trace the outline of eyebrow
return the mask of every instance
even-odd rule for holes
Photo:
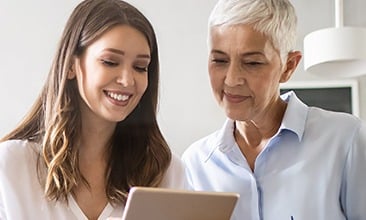
[[[261,55],[265,55],[262,52],[258,51],[251,51],[253,52],[248,52],[240,54],[240,56],[244,57],[248,56]],[[223,55],[226,55],[226,53],[220,50],[214,49],[210,51],[212,52],[210,53],[215,53]]]
[[[223,51],[215,49],[213,49],[213,51],[212,49],[210,53],[215,53],[225,55],[227,54],[223,52]]]
[[[113,48],[107,48],[103,50],[105,51],[109,51],[117,54],[124,55],[125,55],[125,52],[124,51]],[[138,58],[150,59],[151,58],[149,54],[138,54],[137,57]]]

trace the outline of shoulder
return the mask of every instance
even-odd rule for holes
[[[196,160],[200,158],[204,160],[217,148],[222,140],[221,135],[222,130],[218,130],[214,132],[193,142],[184,152],[182,156],[182,160],[186,163],[191,160]]]
[[[200,155],[207,159],[211,154],[219,148],[225,148],[233,146],[235,142],[233,135],[234,127],[235,127],[234,123],[236,123],[231,119],[227,118],[224,122],[222,127],[215,131],[199,139],[191,144],[184,152],[182,157],[184,161],[189,158],[193,156]]]
[[[165,173],[164,177],[160,185],[161,187],[168,188],[173,188],[182,189],[186,188],[187,184],[186,178],[185,175],[185,167],[182,161],[176,154],[172,153],[172,156],[170,164],[168,168]]]
[[[184,170],[184,165],[180,158],[174,153],[172,153],[172,157],[171,162],[169,168],[169,169],[176,170]]]
[[[317,117],[326,119],[330,119],[335,120],[333,119],[340,120],[349,120],[356,121],[360,120],[360,119],[353,115],[348,113],[333,111],[331,111],[316,107],[309,107],[309,113],[311,117],[317,118]]]
[[[24,156],[29,149],[28,149],[30,146],[30,142],[23,140],[9,140],[0,143],[0,157],[1,161],[12,159],[16,159],[15,158]]]
[[[3,170],[8,170],[13,169],[11,168],[17,169],[17,167],[21,167],[21,165],[27,163],[31,160],[33,161],[35,154],[34,147],[34,143],[24,140],[9,140],[0,143],[0,169]]]
[[[325,126],[329,128],[329,130],[339,130],[351,132],[351,131],[355,131],[355,129],[359,129],[362,123],[362,120],[355,116],[349,113],[337,112],[330,111],[319,108],[314,107],[310,107],[308,117],[306,122],[310,125],[314,125],[316,124],[323,127]]]
[[[366,142],[366,129],[365,122],[359,118],[353,115],[347,113],[335,112],[325,110],[317,108],[310,108],[308,116],[306,121],[306,125],[304,134],[304,138],[310,143],[318,142],[325,146],[341,146],[347,153],[352,148],[361,150],[366,148],[365,146]]]
[[[36,168],[37,158],[32,143],[27,141],[19,140],[8,140],[10,141],[0,142],[0,191],[2,202],[10,204],[14,204],[16,206],[22,202],[27,201],[27,198],[30,198],[30,194],[34,193],[38,193],[39,186],[37,176]]]

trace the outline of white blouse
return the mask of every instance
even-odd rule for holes
[[[87,220],[87,218],[78,205],[71,194],[68,198],[68,203],[64,202],[50,202],[44,197],[44,193],[38,179],[36,167],[37,163],[37,155],[35,151],[35,144],[27,141],[15,140],[0,143],[0,220],[21,220],[25,219],[50,220]],[[166,188],[173,188],[182,189],[186,188],[186,181],[184,171],[184,165],[177,156],[173,154],[171,163],[160,186]],[[97,220],[105,220],[111,217],[121,217],[124,209],[123,205],[117,206],[113,206],[108,203]]]

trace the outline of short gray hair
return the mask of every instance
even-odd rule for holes
[[[247,24],[252,25],[255,30],[260,32],[270,38],[274,47],[279,51],[283,63],[287,58],[287,54],[294,49],[296,42],[297,17],[293,5],[287,0],[219,0],[212,11],[209,18],[209,34],[212,27],[223,25],[229,25],[227,26],[242,24]]]

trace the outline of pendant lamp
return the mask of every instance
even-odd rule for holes
[[[304,37],[304,67],[307,72],[321,76],[331,78],[346,78],[355,77],[366,74],[366,29],[357,27],[347,27],[343,26],[343,0],[335,0],[335,28],[328,28],[315,31]]]

